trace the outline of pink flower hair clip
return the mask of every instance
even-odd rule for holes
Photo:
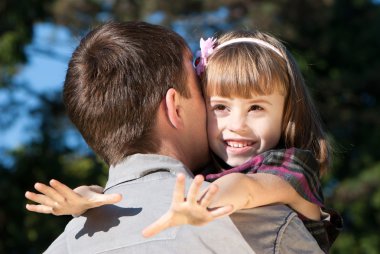
[[[214,45],[216,41],[217,40],[212,37],[205,40],[202,37],[200,40],[200,50],[197,51],[195,60],[194,65],[196,68],[197,75],[200,76],[205,70],[206,65],[207,67],[207,60],[209,56],[213,53],[214,49]]]

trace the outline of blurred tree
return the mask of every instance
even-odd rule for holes
[[[333,248],[332,253],[378,253],[380,240],[378,230],[380,223],[379,211],[380,207],[380,151],[377,147],[380,137],[379,103],[380,93],[380,75],[378,71],[380,67],[380,6],[378,1],[366,0],[325,0],[321,1],[301,0],[270,0],[266,1],[232,0],[180,0],[172,2],[153,0],[110,0],[106,1],[92,0],[18,1],[17,5],[9,0],[5,0],[0,5],[0,87],[12,87],[19,89],[13,82],[12,78],[20,65],[26,61],[23,48],[33,37],[33,23],[41,20],[54,22],[66,26],[76,35],[81,35],[91,27],[108,19],[125,20],[142,19],[162,24],[170,27],[185,37],[194,50],[200,37],[212,36],[225,30],[257,28],[273,34],[283,40],[296,57],[315,98],[327,128],[336,145],[333,170],[324,178],[327,205],[337,208],[344,216],[345,228]],[[28,112],[40,122],[35,130],[36,138],[11,153],[14,160],[14,165],[0,164],[0,253],[40,253],[62,229],[68,218],[27,213],[23,208],[25,201],[23,194],[36,181],[46,182],[52,178],[61,179],[71,187],[86,183],[103,183],[106,172],[105,166],[86,150],[70,146],[66,138],[71,126],[64,116],[59,94],[44,95],[34,94],[42,104]],[[2,119],[12,119],[12,115],[6,115],[8,109],[1,104]]]
[[[26,201],[23,194],[27,190],[33,190],[33,185],[36,181],[46,183],[51,179],[63,179],[67,185],[73,187],[87,183],[104,183],[106,175],[106,166],[94,157],[92,153],[87,152],[80,155],[67,146],[64,134],[69,123],[64,114],[60,93],[55,93],[50,95],[38,95],[42,103],[30,111],[31,115],[40,120],[37,126],[33,127],[38,135],[28,144],[13,151],[14,164],[11,168],[1,165],[0,170],[0,202],[1,206],[0,217],[0,253],[41,253],[63,229],[70,216],[55,217],[47,215],[43,216],[27,212],[25,208]]]
[[[31,40],[33,36],[33,24],[38,21],[48,19],[48,12],[51,1],[43,0],[21,0],[19,1],[5,0],[0,1],[0,89],[9,89],[9,96],[7,101],[0,101],[0,113],[2,116],[0,119],[0,130],[11,126],[17,115],[17,110],[19,103],[13,96],[13,92],[16,88],[13,81],[13,76],[17,74],[20,68],[27,60],[25,53],[24,48]]]
[[[47,10],[51,1],[45,0],[20,0],[20,1],[4,0],[0,1],[0,79],[0,88],[10,84],[12,76],[17,72],[17,67],[21,64],[27,61],[24,51],[24,46],[29,42],[30,42],[33,35],[33,23],[40,20],[45,20],[47,17]]]

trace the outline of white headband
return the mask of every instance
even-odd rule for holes
[[[231,44],[245,42],[255,43],[268,48],[272,50],[278,54],[279,56],[283,57],[282,53],[275,47],[267,42],[266,42],[262,40],[253,38],[248,38],[244,37],[242,38],[238,38],[229,40],[217,46],[215,49],[216,50]]]
[[[214,49],[215,42],[216,44],[216,39],[212,38],[207,38],[209,39],[205,40],[201,38],[199,43],[201,48],[197,53],[194,63],[198,76],[199,75],[205,70],[207,63],[207,59],[214,51],[222,48],[230,44],[244,42],[255,43],[272,50],[277,53],[277,54],[283,58],[285,58],[284,57],[278,48],[275,47],[269,43],[265,41],[259,39],[243,37],[242,38],[238,38],[229,40],[225,42],[224,42],[215,48]]]
[[[196,68],[197,74],[200,75],[204,71],[207,64],[208,57],[215,51],[221,48],[231,44],[244,42],[255,43],[262,46],[270,49],[276,53],[283,58],[284,58],[283,54],[280,52],[281,51],[269,43],[259,39],[243,37],[241,38],[237,38],[229,40],[219,45],[215,48],[214,47],[215,42],[216,44],[216,39],[212,38],[207,38],[209,39],[205,40],[202,38],[200,40],[200,49],[197,53],[197,57],[194,64]]]

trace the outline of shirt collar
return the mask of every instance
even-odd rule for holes
[[[185,165],[179,161],[171,157],[155,154],[135,154],[125,158],[123,161],[116,165],[110,167],[109,172],[109,177],[105,189],[107,189],[122,182],[134,180],[142,177],[152,172],[156,171],[160,169],[166,169],[174,175],[176,175],[181,172],[188,176],[193,177],[193,175],[189,169]]]

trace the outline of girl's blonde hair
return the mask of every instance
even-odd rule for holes
[[[201,77],[205,96],[216,95],[226,97],[237,97],[248,98],[254,95],[267,95],[277,91],[285,96],[284,112],[282,126],[282,133],[279,147],[289,148],[293,147],[310,150],[319,161],[321,174],[326,171],[330,163],[330,146],[322,126],[321,120],[306,86],[299,68],[292,56],[280,41],[269,35],[258,31],[235,31],[224,34],[217,41],[217,45],[235,38],[255,38],[269,43],[280,51],[281,56],[273,50],[253,42],[242,42],[230,44],[217,49],[208,57],[206,68]]]

